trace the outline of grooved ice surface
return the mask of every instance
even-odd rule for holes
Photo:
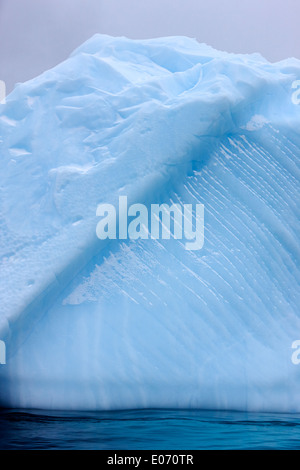
[[[140,41],[96,35],[76,50],[68,60],[37,78],[17,87],[0,108],[0,338],[7,344],[7,364],[0,367],[0,403],[4,406],[64,409],[106,409],[148,407],[191,407],[280,411],[300,411],[300,368],[291,363],[292,341],[300,339],[299,238],[299,213],[300,107],[292,103],[292,82],[300,77],[300,61],[291,59],[272,65],[257,54],[246,56],[219,52],[188,38],[168,38]],[[189,253],[181,240],[159,241],[150,240],[101,242],[96,237],[96,208],[99,203],[117,203],[119,195],[127,195],[130,202],[151,203],[162,202],[201,203],[205,204],[205,244],[202,250]]]

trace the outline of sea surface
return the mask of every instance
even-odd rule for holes
[[[265,414],[234,412],[224,412],[193,410],[140,410],[93,412],[57,412],[14,410],[0,410],[0,449],[87,449],[118,450],[184,450],[207,449],[300,449],[300,415]]]

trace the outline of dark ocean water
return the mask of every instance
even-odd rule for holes
[[[300,415],[263,414],[234,412],[222,412],[191,410],[143,410],[99,412],[52,412],[9,410],[0,410],[0,449],[71,449],[154,450],[158,449],[173,450],[216,449],[300,449]]]

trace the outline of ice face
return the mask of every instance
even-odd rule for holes
[[[243,56],[219,52],[188,38],[168,38],[140,41],[97,35],[74,52],[68,60],[37,78],[17,87],[0,108],[1,188],[0,340],[6,345],[6,364],[0,366],[0,403],[6,406],[63,409],[107,409],[149,407],[191,407],[280,411],[299,411],[300,371],[292,361],[292,343],[300,338],[299,241],[299,134],[300,106],[294,103],[295,83],[300,76],[300,64],[294,58],[272,65],[258,55]],[[205,204],[205,244],[200,251],[187,251],[182,240],[98,240],[96,209],[100,203],[117,204],[120,195],[126,195],[129,202],[149,206],[156,203]]]

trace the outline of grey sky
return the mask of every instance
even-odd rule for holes
[[[185,35],[196,38],[200,42],[205,42],[216,48],[233,52],[259,52],[273,62],[291,56],[300,58],[300,0],[0,0],[0,79],[5,80],[10,91],[16,82],[24,81],[35,76],[65,59],[73,49],[97,32],[120,36],[124,35],[133,38],[144,38],[173,35]]]

